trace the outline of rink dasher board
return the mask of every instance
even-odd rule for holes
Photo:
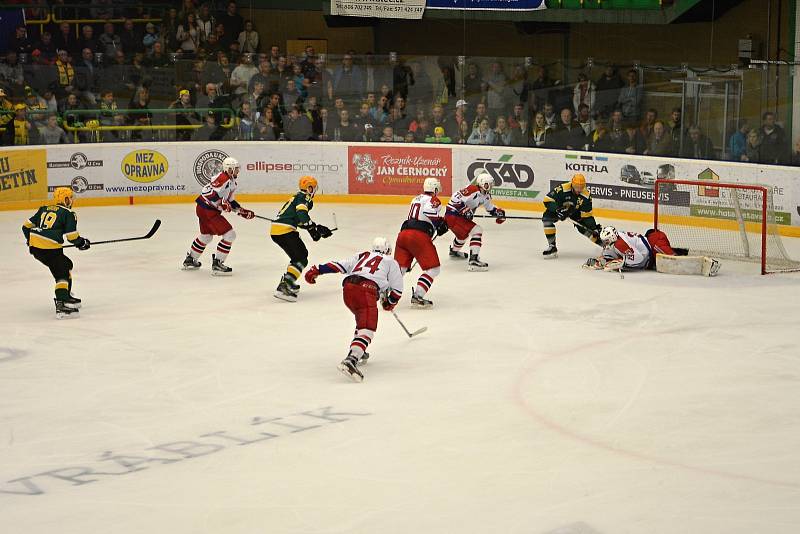
[[[237,193],[275,202],[296,190],[298,177],[309,174],[320,180],[320,200],[365,202],[400,202],[421,190],[425,177],[438,177],[446,194],[465,186],[483,170],[495,178],[494,198],[498,203],[513,208],[542,210],[542,199],[552,187],[578,173],[585,174],[595,208],[618,217],[643,220],[652,215],[655,178],[698,180],[712,185],[714,181],[763,184],[771,187],[774,207],[782,234],[800,236],[800,168],[754,165],[744,163],[524,148],[459,145],[291,142],[188,142],[142,143],[108,143],[35,147],[8,147],[0,152],[0,209],[27,209],[44,202],[43,180],[50,198],[55,187],[70,186],[79,198],[103,204],[188,201],[219,172],[222,159],[231,155],[242,164]],[[14,187],[15,176],[29,166],[38,164],[38,188]]]

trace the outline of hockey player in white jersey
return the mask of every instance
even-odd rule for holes
[[[305,280],[310,284],[315,284],[318,275],[336,273],[346,274],[343,284],[343,298],[345,304],[355,317],[356,329],[347,357],[339,364],[338,369],[355,381],[360,382],[365,378],[357,366],[368,359],[367,348],[373,339],[377,329],[378,319],[377,303],[380,298],[384,310],[392,311],[402,296],[403,278],[399,264],[391,255],[391,246],[385,238],[377,237],[373,242],[372,248],[344,261],[335,261],[313,266],[305,273]]]
[[[433,244],[432,240],[435,235],[443,235],[449,229],[440,214],[441,202],[437,196],[441,189],[441,182],[435,178],[428,178],[424,181],[423,193],[415,197],[411,202],[407,219],[402,223],[401,230],[397,238],[394,255],[403,273],[410,271],[413,260],[418,262],[422,271],[413,292],[411,301],[413,307],[426,308],[433,306],[433,302],[425,298],[440,270],[440,262],[437,250]]]
[[[492,205],[491,190],[495,180],[485,171],[476,177],[475,183],[454,193],[447,205],[445,218],[448,228],[456,235],[450,249],[450,256],[454,258],[467,259],[467,254],[460,251],[469,238],[469,251],[468,271],[488,271],[488,264],[480,260],[479,255],[482,244],[482,227],[472,221],[476,209],[481,206],[494,217],[497,224],[502,224],[505,220],[505,211]]]
[[[212,257],[212,275],[232,275],[232,269],[224,263],[229,253],[236,234],[231,225],[221,213],[226,212],[234,212],[246,219],[252,219],[255,215],[253,211],[243,208],[234,198],[240,166],[237,160],[231,157],[226,157],[222,163],[222,172],[212,181],[203,187],[200,194],[196,199],[196,214],[199,221],[200,233],[192,243],[183,263],[183,270],[195,270],[201,267],[199,259],[206,247],[213,239],[214,235],[221,236],[216,252]]]

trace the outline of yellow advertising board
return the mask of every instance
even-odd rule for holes
[[[0,203],[19,201],[42,201],[47,199],[48,190],[47,185],[46,149],[33,149],[31,150],[6,150],[0,151]]]

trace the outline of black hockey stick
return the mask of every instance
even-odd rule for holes
[[[413,338],[415,336],[427,331],[427,326],[423,326],[423,327],[411,333],[400,319],[396,312],[392,309],[392,314],[402,328],[408,336],[409,338]]]
[[[501,219],[507,219],[528,220],[542,220],[542,217],[522,216],[505,216]],[[495,219],[500,218],[493,215],[479,215],[477,214],[472,217],[485,218],[490,218]]]
[[[254,217],[260,219],[272,222],[278,222],[274,219],[258,215],[254,215]],[[330,228],[331,233],[332,232],[338,230],[338,226],[336,222],[335,212],[333,215],[334,223],[334,228]]]
[[[132,241],[148,239],[152,237],[157,231],[161,225],[161,221],[157,219],[150,230],[146,235],[138,237],[126,238],[110,240],[91,242],[91,246],[102,244],[125,242]],[[75,247],[75,245],[65,245],[63,248]]]
[[[260,219],[272,222],[275,222],[275,220],[270,218],[258,215],[254,215],[254,217]]]

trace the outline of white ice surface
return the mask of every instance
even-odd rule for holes
[[[85,301],[79,320],[55,321],[50,274],[26,252],[19,227],[27,212],[0,212],[4,304],[0,310],[0,532],[4,534],[263,533],[792,533],[800,531],[800,356],[798,345],[800,276],[757,276],[752,267],[726,262],[719,278],[672,277],[651,272],[618,274],[580,270],[579,265],[598,250],[566,224],[559,224],[559,259],[541,260],[545,242],[539,222],[510,221],[501,227],[485,220],[483,259],[491,264],[489,273],[466,273],[464,263],[448,260],[446,238],[437,241],[444,268],[429,294],[437,306],[431,310],[410,310],[406,296],[397,311],[410,328],[430,327],[420,338],[409,341],[389,314],[383,313],[362,384],[350,382],[335,369],[351,339],[353,320],[341,301],[340,276],[322,276],[315,287],[303,284],[299,303],[288,304],[271,297],[287,260],[267,236],[267,223],[233,218],[238,236],[228,261],[236,276],[221,279],[209,276],[210,248],[198,273],[178,268],[197,229],[192,205],[78,208],[81,233],[94,240],[143,234],[157,217],[164,223],[153,240],[67,252],[75,263],[75,293]],[[382,233],[393,240],[407,207],[318,204],[312,214],[325,224],[335,210],[340,228],[332,239],[309,244],[312,262],[348,257]],[[264,216],[274,214],[277,204],[249,205]],[[616,222],[619,228],[643,230],[643,224]],[[787,238],[787,247],[800,258],[800,244]],[[416,277],[407,276],[407,294]]]

